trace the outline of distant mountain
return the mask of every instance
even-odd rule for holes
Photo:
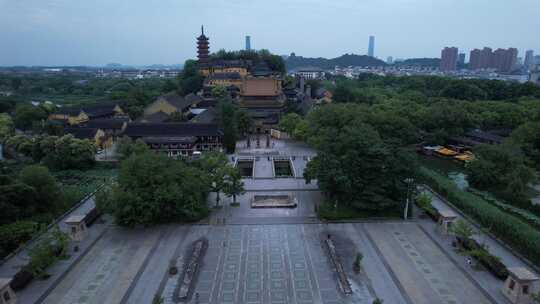
[[[397,66],[407,66],[428,67],[439,67],[440,65],[440,59],[438,58],[410,58],[412,59],[407,59],[403,61],[397,62],[394,64]]]
[[[104,68],[109,69],[116,69],[120,70],[125,69],[153,69],[157,70],[168,69],[181,69],[183,65],[181,64],[161,64],[139,65],[125,65],[118,63],[109,63],[104,66]]]
[[[154,64],[150,65],[144,66],[144,68],[151,69],[181,69],[183,66],[183,64]]]
[[[386,66],[385,62],[376,58],[364,55],[346,54],[336,58],[331,59],[321,58],[309,58],[300,56],[296,56],[294,53],[285,59],[286,66],[288,71],[292,71],[299,68],[308,67],[315,67],[326,70],[330,69],[334,69],[335,66],[345,67],[350,66]]]
[[[124,68],[128,68],[128,67],[123,65],[119,63],[109,63],[105,65],[106,68],[117,69]]]

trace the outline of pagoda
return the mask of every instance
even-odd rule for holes
[[[208,63],[209,61],[209,39],[204,33],[204,28],[205,27],[201,26],[201,34],[197,39],[197,43],[198,63],[203,65]]]

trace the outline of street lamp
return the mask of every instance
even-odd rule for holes
[[[407,178],[403,181],[407,184],[407,192],[406,203],[404,211],[404,216],[402,217],[406,220],[407,218],[409,205],[410,195],[410,189],[412,184],[413,186],[414,179],[412,178]]]

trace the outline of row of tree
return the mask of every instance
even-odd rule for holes
[[[69,134],[62,136],[53,136],[43,135],[37,136],[17,135],[9,137],[5,142],[6,153],[11,153],[15,159],[20,155],[30,158],[37,163],[42,163],[51,169],[55,170],[76,169],[86,169],[92,167],[95,162],[95,158],[96,148],[94,144],[88,140],[78,139]]]
[[[361,75],[358,80],[336,79],[335,83],[325,83],[334,93],[334,105],[317,107],[304,118],[292,112],[280,120],[280,128],[299,140],[305,140],[319,151],[318,156],[307,166],[306,175],[308,179],[316,178],[322,188],[334,202],[344,202],[365,210],[375,206],[383,208],[402,196],[404,177],[415,175],[416,164],[407,152],[412,150],[409,146],[423,142],[429,144],[447,144],[452,137],[462,136],[471,129],[497,130],[507,132],[513,131],[503,145],[483,145],[475,149],[476,160],[467,167],[469,182],[475,187],[492,191],[510,200],[521,202],[521,206],[531,207],[526,197],[528,186],[535,178],[535,169],[540,169],[540,103],[537,98],[540,89],[531,85],[479,80],[467,81],[436,77],[383,77],[371,75]]]
[[[63,192],[55,179],[50,173],[47,167],[36,165],[25,166],[19,170],[2,163],[0,163],[0,206],[1,211],[0,214],[0,257],[3,257],[15,249],[22,243],[31,238],[33,234],[39,230],[41,225],[47,224],[57,216],[66,210],[67,206],[71,203],[69,195]]]

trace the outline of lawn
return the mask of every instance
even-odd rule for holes
[[[53,173],[65,194],[75,203],[96,190],[101,184],[109,182],[116,177],[119,169],[103,167],[98,167],[93,169],[83,171],[79,170],[66,170],[54,172]]]
[[[401,218],[403,211],[399,208],[388,210],[382,210],[378,211],[374,210],[363,210],[344,205],[338,205],[336,209],[333,204],[328,202],[323,202],[317,209],[317,214],[321,219],[333,221],[336,220],[366,219],[371,218],[380,218],[397,219]]]

